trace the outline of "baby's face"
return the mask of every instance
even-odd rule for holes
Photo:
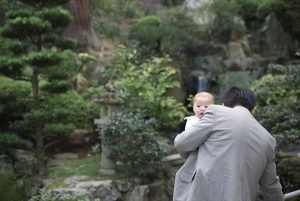
[[[205,110],[208,106],[209,105],[213,104],[213,102],[210,98],[206,97],[196,97],[194,101],[193,107],[193,111],[194,111],[196,117],[200,119],[202,118],[205,111]]]

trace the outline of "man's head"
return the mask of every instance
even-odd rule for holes
[[[195,114],[196,117],[200,119],[202,118],[206,108],[207,108],[208,105],[214,104],[214,96],[212,94],[205,92],[198,92],[194,97],[193,106],[193,110]]]
[[[244,87],[234,87],[236,86],[228,88],[223,94],[222,99],[223,106],[224,105],[232,108],[236,106],[242,106],[246,108],[253,114],[256,108],[255,105],[256,105],[255,96],[253,92],[249,89]]]

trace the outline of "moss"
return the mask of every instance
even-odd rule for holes
[[[169,141],[169,139],[167,137],[159,136],[157,137],[159,141]]]
[[[156,26],[155,25],[157,26],[161,24],[162,22],[160,18],[156,16],[152,15],[148,16],[147,16],[140,19],[137,24],[140,25],[152,25]]]
[[[16,187],[16,180],[9,176],[3,175],[0,174],[0,192],[1,198],[0,200],[4,200],[15,201],[20,200],[20,191],[19,193]]]
[[[67,188],[70,186],[64,182],[60,181],[55,183],[54,183],[48,186],[50,187],[47,188],[47,192],[49,190],[60,188]]]

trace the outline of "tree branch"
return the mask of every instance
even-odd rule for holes
[[[43,136],[43,140],[44,139],[47,137],[54,137],[58,135],[52,134],[47,134]]]
[[[54,140],[56,141],[52,141],[52,142],[47,144],[44,146],[46,150],[49,146],[50,146],[56,143],[60,142],[60,140]]]
[[[4,75],[12,79],[17,80],[27,81],[31,81],[31,76],[29,75],[24,74],[21,76],[14,76],[6,74],[1,73]]]

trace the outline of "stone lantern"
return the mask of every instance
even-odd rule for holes
[[[111,92],[107,92],[100,95],[92,95],[92,100],[97,103],[101,104],[100,109],[100,119],[94,119],[94,124],[95,124],[99,127],[106,124],[109,119],[112,115],[113,112],[119,109],[120,105],[120,104],[115,98],[115,94]],[[109,158],[107,157],[110,155],[111,151],[110,149],[104,146],[103,142],[104,136],[106,134],[102,134],[102,153],[101,164],[101,168],[98,173],[105,174],[115,174],[115,172],[116,162]]]

